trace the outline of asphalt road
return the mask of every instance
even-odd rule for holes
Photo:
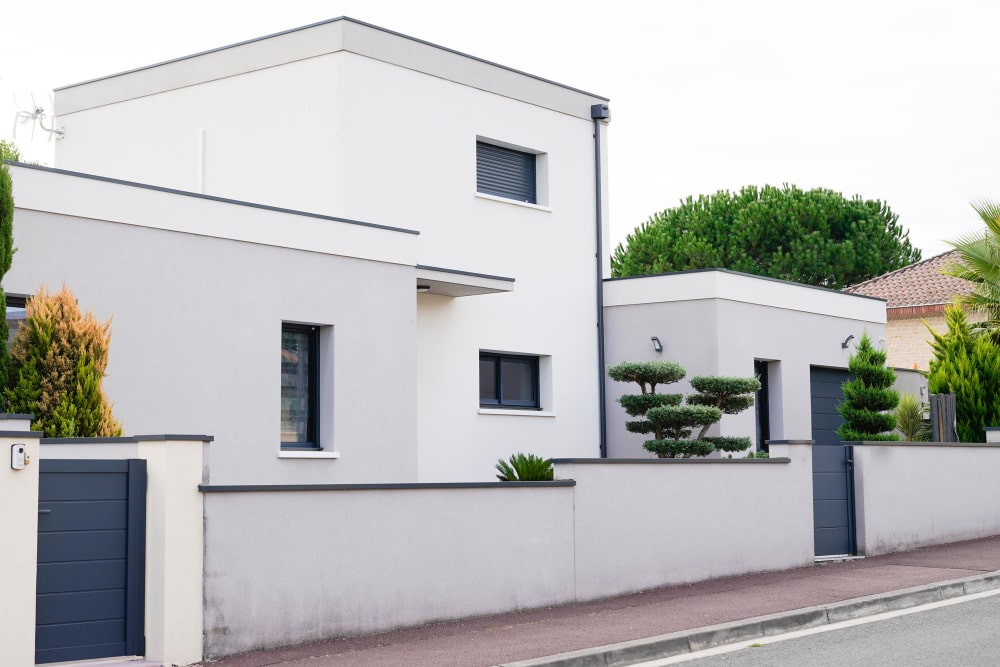
[[[712,657],[683,662],[684,667],[810,667],[854,665],[894,665],[910,667],[1000,665],[1000,594],[953,605],[804,637],[774,642],[766,638],[759,641],[762,645]]]

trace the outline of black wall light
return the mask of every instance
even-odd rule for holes
[[[852,334],[847,337],[842,343],[842,349],[848,349],[849,343],[851,340],[855,338],[856,337]]]
[[[651,339],[653,345],[653,349],[658,353],[661,353],[663,350],[663,346],[660,340],[657,336],[653,336]]]

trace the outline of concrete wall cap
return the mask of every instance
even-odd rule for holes
[[[783,457],[752,459],[748,458],[692,459],[628,459],[576,458],[552,459],[553,465],[578,464],[662,464],[754,464],[789,463],[790,459]]]
[[[0,437],[15,438],[28,438],[32,439],[37,438],[39,439],[44,438],[44,433],[40,431],[16,431],[4,430],[0,432]]]

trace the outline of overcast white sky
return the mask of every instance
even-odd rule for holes
[[[27,105],[29,90],[47,105],[47,92],[52,88],[338,16],[346,15],[612,98],[609,141],[612,241],[617,242],[654,212],[674,205],[685,196],[765,183],[827,188],[888,202],[926,257],[948,249],[942,241],[978,227],[969,200],[1000,197],[1000,56],[996,40],[1000,2],[962,0],[947,2],[852,0],[835,2],[709,0],[669,1],[509,0],[505,2],[381,0],[173,0],[159,3],[111,0],[4,0],[0,18],[0,138],[11,138],[15,112],[12,91]],[[40,131],[32,142],[22,127],[16,140],[29,157],[52,165],[51,148]]]

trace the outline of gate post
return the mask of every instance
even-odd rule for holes
[[[0,606],[0,665],[29,666],[35,664],[35,626],[37,562],[39,463],[39,440],[43,434],[26,430],[31,421],[29,416],[25,421],[25,431],[11,421],[5,424],[10,430],[0,430],[0,546],[0,568],[6,575],[0,587],[0,597],[4,601]],[[24,468],[14,469],[21,463],[12,461],[12,446],[23,447],[25,459]]]

